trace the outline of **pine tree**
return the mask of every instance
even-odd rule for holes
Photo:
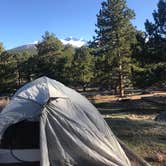
[[[73,76],[71,70],[73,70],[72,67],[74,57],[75,51],[74,47],[73,46],[68,44],[67,46],[66,44],[63,50],[64,62],[64,66],[62,70],[61,69],[63,77],[63,81],[64,83],[70,85],[68,84],[72,84],[73,80]]]
[[[75,52],[72,64],[71,70],[73,79],[73,83],[78,84],[76,85],[82,85],[84,92],[89,84],[90,84],[93,77],[93,57],[90,53],[90,49],[87,47],[80,47],[82,48],[77,48]]]
[[[60,40],[56,37],[55,36],[54,34],[47,31],[46,31],[44,35],[42,37],[42,41],[39,42],[36,46],[38,51],[38,55],[41,56],[45,56],[46,54],[52,56],[60,56],[62,52],[63,46]]]
[[[153,21],[151,22],[147,19],[145,23],[145,26],[146,32],[144,33],[137,32],[137,43],[135,46],[133,54],[133,59],[137,60],[136,61],[136,65],[133,69],[133,83],[136,87],[143,88],[149,87],[152,86],[156,86],[165,87],[166,83],[166,30],[166,1],[164,0],[159,0],[159,2],[157,6],[157,10],[154,10],[153,14]]]
[[[153,15],[154,23],[153,23],[148,20],[146,20],[145,25],[146,33],[147,37],[148,53],[149,56],[147,57],[151,62],[152,63],[162,62],[166,62],[166,25],[166,0],[159,0],[158,6],[158,10],[153,12]]]
[[[97,27],[96,31],[97,35],[95,39],[96,47],[97,45],[98,54],[104,54],[107,62],[106,63],[106,68],[109,70],[104,70],[109,73],[103,73],[108,76],[107,80],[109,81],[107,82],[114,82],[114,89],[118,89],[119,91],[120,96],[124,96],[124,91],[125,85],[130,78],[131,72],[131,65],[130,67],[131,61],[131,43],[133,42],[134,36],[134,31],[135,31],[131,23],[131,21],[134,17],[134,12],[130,9],[127,7],[126,2],[125,0],[107,0],[102,3],[102,7],[97,16]]]
[[[149,85],[165,86],[166,84],[166,0],[159,0],[157,7],[157,10],[154,10],[153,15],[152,13],[154,21],[152,22],[146,19],[145,26],[147,38],[147,44],[146,42],[147,48],[147,54],[146,59],[148,59],[148,62],[146,66],[145,66],[149,72]]]
[[[9,53],[6,51],[4,51],[4,52],[0,54],[0,93],[13,92],[14,90],[17,86],[16,81],[17,83],[17,77],[16,68],[17,66],[15,58]]]
[[[62,55],[63,49],[63,45],[59,39],[55,37],[55,35],[48,32],[46,32],[42,37],[42,41],[37,44],[38,57],[34,59],[38,60],[37,61],[36,74],[34,74],[38,77],[43,75],[62,81],[62,74],[61,72],[64,64],[63,53]]]

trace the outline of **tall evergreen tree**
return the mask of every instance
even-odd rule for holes
[[[84,92],[88,86],[91,82],[93,77],[93,62],[93,57],[90,53],[90,49],[88,47],[82,46],[84,47],[78,48],[76,49],[73,60],[72,64],[72,68],[71,68],[73,83],[77,85],[82,85]]]
[[[153,15],[154,22],[150,22],[149,20],[146,20],[145,25],[146,32],[147,36],[148,54],[147,58],[149,59],[150,63],[165,62],[166,62],[166,25],[166,0],[159,0],[157,12],[156,10],[154,10]]]
[[[159,0],[157,7],[157,12],[155,9],[154,12],[151,14],[153,15],[154,23],[151,22],[147,19],[145,23],[146,32],[147,32],[149,38],[157,37],[161,37],[166,38],[166,0]]]
[[[18,52],[14,54],[15,56],[14,55],[16,62],[17,65],[16,70],[18,74],[18,82],[17,80],[19,87],[22,83],[23,84],[26,82],[31,80],[30,70],[31,70],[29,65],[28,64],[29,59],[33,56],[32,52],[30,51],[26,51],[22,52]]]
[[[145,26],[147,38],[146,47],[147,47],[146,54],[146,59],[147,63],[145,66],[146,70],[150,72],[148,72],[149,76],[149,86],[155,85],[160,86],[165,86],[166,84],[166,0],[159,0],[157,7],[157,10],[153,10],[155,11],[152,13],[154,21],[152,22],[146,19]]]
[[[63,78],[63,82],[66,84],[72,84],[73,80],[73,76],[71,71],[73,70],[72,67],[74,57],[75,51],[74,47],[71,45],[66,45],[63,50],[63,53],[64,65],[61,71],[62,71]]]
[[[146,32],[145,33],[137,32],[137,42],[134,47],[133,58],[134,59],[136,60],[136,64],[133,69],[133,82],[134,86],[141,88],[144,88],[152,86],[165,86],[166,84],[166,31],[166,1],[164,0],[159,0],[159,2],[157,6],[157,10],[154,10],[153,15],[152,13],[154,21],[152,23],[148,20],[146,20],[145,25]]]
[[[48,32],[47,31],[43,37],[42,35],[42,41],[37,44],[38,55],[37,62],[37,68],[36,75],[37,77],[43,75],[45,75],[49,77],[57,79],[60,81],[62,81],[62,73],[61,73],[64,63],[63,56],[62,52],[64,47],[63,46],[60,40],[54,36],[55,35]]]
[[[47,55],[54,56],[60,56],[62,52],[63,46],[60,40],[56,37],[55,36],[54,34],[47,31],[46,31],[44,35],[42,37],[42,41],[39,42],[36,46],[38,51],[38,55],[41,56],[43,56],[47,54]]]
[[[16,67],[17,67],[15,58],[10,54],[6,51],[4,51],[4,52],[0,54],[0,93],[13,92],[13,91],[17,86],[16,81],[17,83],[17,78]]]
[[[126,2],[125,0],[107,0],[102,3],[102,7],[97,16],[97,27],[96,31],[97,35],[95,39],[95,42],[98,50],[98,54],[104,54],[106,59],[106,66],[104,66],[108,69],[104,70],[109,73],[104,73],[102,74],[107,74],[108,78],[107,77],[108,82],[112,82],[116,83],[114,84],[115,89],[118,89],[120,96],[124,96],[124,91],[125,85],[130,78],[131,70],[130,63],[131,65],[131,44],[134,38],[134,31],[135,31],[131,23],[131,21],[134,17],[134,12],[130,9],[127,7]]]

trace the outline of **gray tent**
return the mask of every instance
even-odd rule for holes
[[[131,165],[128,159],[113,133],[95,107],[84,97],[75,91],[54,80],[44,77],[38,79],[27,84],[17,91],[8,105],[3,110],[0,115],[0,138],[2,138],[4,133],[8,127],[25,119],[32,120],[38,119],[40,122],[40,160],[41,166],[71,166],[75,165],[82,166],[129,166]]]

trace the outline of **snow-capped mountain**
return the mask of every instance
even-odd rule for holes
[[[61,42],[65,45],[70,44],[74,47],[78,48],[83,46],[86,45],[87,42],[85,40],[79,39],[76,38],[71,36],[72,37],[69,37],[65,39],[61,39]]]
[[[69,37],[65,39],[60,39],[60,40],[64,45],[71,44],[73,47],[78,48],[83,46],[86,45],[87,42],[85,40],[74,38],[76,37]],[[27,50],[31,49],[36,50],[36,46],[35,45],[39,42],[37,41],[33,42],[33,43],[20,46],[17,47],[10,50]]]

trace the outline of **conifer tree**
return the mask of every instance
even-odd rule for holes
[[[72,84],[73,80],[73,76],[71,70],[73,70],[72,67],[74,56],[75,52],[75,48],[71,45],[68,44],[67,46],[66,44],[63,50],[64,61],[64,65],[63,69],[61,69],[63,77],[63,81],[64,83],[70,85],[68,84]]]
[[[103,70],[107,72],[108,73],[103,73],[108,76],[107,80],[109,81],[107,82],[114,82],[114,89],[118,90],[120,96],[124,96],[124,91],[125,85],[130,78],[131,70],[131,43],[133,42],[135,29],[133,27],[131,23],[131,21],[134,17],[134,12],[130,9],[127,7],[126,2],[125,0],[107,0],[101,3],[102,7],[97,16],[97,27],[96,31],[97,35],[95,38],[95,41],[98,52],[99,55],[104,53],[107,63],[106,61],[106,66],[107,70]]]
[[[12,56],[11,55],[11,54],[6,51],[5,51],[0,54],[0,93],[13,92],[13,90],[17,87],[16,82],[17,82],[16,65],[16,61],[14,57]]]
[[[59,39],[54,36],[55,35],[48,32],[46,32],[42,37],[42,41],[40,41],[37,45],[38,57],[36,58],[37,62],[36,73],[36,77],[42,76],[43,75],[62,81],[62,73],[61,73],[64,63],[63,54],[63,45]]]
[[[159,2],[157,6],[158,7],[157,12],[155,9],[154,11],[152,15],[153,15],[154,22],[150,22],[149,20],[146,20],[145,25],[146,32],[147,36],[148,54],[149,56],[147,57],[151,63],[164,62],[162,61],[166,62],[166,25],[166,0],[159,0]]]
[[[78,48],[76,50],[74,56],[71,70],[72,74],[73,82],[74,83],[78,85],[81,85],[84,91],[86,91],[87,86],[90,84],[93,77],[93,57],[90,53],[90,49],[88,47],[82,46],[84,47]]]
[[[138,32],[137,35],[137,43],[135,46],[133,54],[133,59],[137,59],[136,60],[137,65],[133,69],[133,82],[134,86],[141,88],[144,88],[152,86],[156,86],[165,87],[166,83],[166,0],[159,0],[157,7],[157,10],[154,10],[152,14],[153,16],[153,21],[146,20],[145,25],[146,32],[142,33]]]
[[[154,10],[153,14],[152,12],[154,22],[149,22],[151,21],[147,20],[146,19],[145,26],[147,37],[147,44],[146,42],[147,48],[147,54],[146,59],[148,59],[148,62],[146,66],[145,66],[149,72],[149,85],[161,86],[165,87],[166,83],[166,0],[159,0],[157,7],[157,10]]]

